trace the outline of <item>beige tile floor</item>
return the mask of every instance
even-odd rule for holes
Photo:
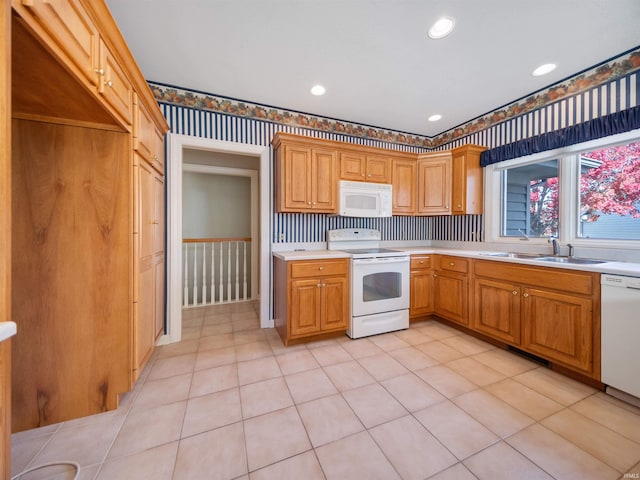
[[[13,475],[28,467],[57,460],[72,460],[81,464],[80,479],[112,480],[299,479],[463,479],[595,479],[640,478],[640,410],[513,354],[494,347],[433,320],[413,324],[409,330],[356,340],[344,338],[285,348],[274,330],[260,330],[253,302],[192,309],[183,311],[184,337],[180,343],[157,348],[132,392],[125,396],[119,410],[12,435],[12,467]],[[70,467],[51,467],[22,477],[26,479],[72,479]]]

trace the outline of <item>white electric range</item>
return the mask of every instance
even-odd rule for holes
[[[347,335],[352,338],[357,338],[409,328],[410,255],[405,252],[380,247],[381,235],[380,230],[368,229],[338,229],[328,231],[328,249],[342,251],[351,254],[351,320]]]

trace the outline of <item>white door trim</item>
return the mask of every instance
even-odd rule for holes
[[[274,326],[270,316],[270,289],[269,285],[271,246],[269,233],[271,228],[271,187],[270,183],[271,173],[268,147],[236,143],[178,134],[168,134],[167,205],[167,333],[158,340],[159,345],[181,341],[182,317],[181,283],[182,271],[182,189],[183,149],[190,149],[258,157],[260,169],[260,319],[261,327],[265,328]]]
[[[260,291],[258,287],[258,271],[259,255],[258,251],[261,241],[256,241],[256,239],[261,240],[259,233],[259,221],[260,217],[258,209],[259,205],[258,170],[245,169],[217,166],[183,163],[183,171],[206,174],[234,176],[249,177],[250,181],[250,212],[251,218],[250,223],[251,237],[253,240],[251,243],[251,286],[252,298],[257,298]]]

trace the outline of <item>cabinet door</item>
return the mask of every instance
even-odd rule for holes
[[[411,160],[406,160],[394,159],[392,163],[392,172],[393,214],[411,214],[415,213],[416,197],[416,162]]]
[[[139,285],[141,294],[138,301],[134,306],[134,366],[133,380],[137,379],[152,352],[155,338],[155,294],[154,290],[155,276],[154,266],[150,260],[140,262]],[[135,311],[137,308],[137,316]]]
[[[165,203],[164,178],[154,171],[152,171],[153,179],[153,203],[151,204],[153,208],[153,217],[152,221],[153,229],[153,250],[154,256],[164,255],[165,246]]]
[[[96,27],[85,10],[77,0],[33,0],[20,2],[22,7],[32,14],[54,40],[71,61],[82,73],[85,78],[93,85],[97,84],[99,34]]]
[[[437,271],[434,278],[434,309],[436,314],[453,321],[466,325],[468,324],[468,278],[466,275],[448,272]]]
[[[422,316],[431,314],[434,310],[433,301],[434,291],[434,281],[433,270],[428,269],[411,271],[410,278],[410,310],[409,312],[411,317]]]
[[[291,280],[291,312],[289,328],[289,336],[293,337],[317,334],[320,332],[321,324],[320,320],[321,316],[321,279],[318,278]]]
[[[156,257],[154,265],[155,277],[154,282],[154,341],[164,332],[165,283],[165,271],[164,254],[160,257]]]
[[[473,145],[466,145],[452,150],[452,200],[451,202],[452,214],[483,214],[483,170],[480,164],[480,155],[486,148]]]
[[[437,158],[439,159],[420,160],[418,163],[418,199],[417,210],[419,214],[428,215],[436,215],[449,214],[451,211],[450,207],[451,193],[451,158]]]
[[[477,278],[474,282],[474,303],[473,326],[476,330],[513,345],[520,345],[520,287],[511,283]]]
[[[133,141],[134,149],[151,164],[155,146],[154,143],[155,126],[153,120],[146,107],[138,101],[137,95],[134,95],[135,101],[133,131]]]
[[[164,135],[161,131],[154,127],[153,143],[154,142],[152,158],[152,164],[158,171],[162,173],[164,172],[165,156],[164,139]]]
[[[311,183],[312,179],[311,170],[311,149],[303,147],[288,145],[284,145],[282,164],[282,191],[284,196],[283,203],[284,211],[301,211],[311,209]]]
[[[346,330],[348,326],[349,316],[349,286],[347,277],[330,277],[322,279],[322,286],[321,331]]]
[[[337,152],[333,150],[327,150],[313,149],[311,177],[312,201],[312,210],[321,213],[337,213]]]
[[[344,180],[357,181],[365,181],[366,167],[366,157],[364,154],[360,154],[347,152],[342,152],[340,155],[340,178]]]
[[[366,182],[385,183],[391,183],[391,157],[372,155],[366,155]]]
[[[593,337],[592,300],[571,295],[530,288],[524,288],[523,293],[523,336],[522,347],[533,353],[588,373],[592,373],[593,367]]]
[[[126,124],[131,124],[132,120],[133,100],[133,88],[126,75],[103,41],[100,41],[99,55],[100,57],[100,68],[101,74],[98,86],[98,91]]]
[[[138,225],[139,241],[139,254],[142,259],[153,257],[155,240],[156,224],[156,213],[155,208],[156,196],[155,175],[150,165],[143,161],[138,161],[139,175],[139,185],[138,189],[139,203],[139,211],[138,216],[140,224]]]

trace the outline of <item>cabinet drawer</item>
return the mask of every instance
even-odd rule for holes
[[[344,275],[348,273],[348,259],[335,259],[337,260],[325,261],[296,261],[291,263],[291,278],[312,277],[335,275]]]
[[[439,268],[442,270],[452,271],[462,273],[468,273],[468,269],[469,261],[463,258],[451,256],[441,256],[439,262]]]
[[[411,270],[422,269],[431,269],[432,263],[431,256],[427,255],[411,255],[411,261],[410,266]]]
[[[99,49],[100,63],[100,82],[98,86],[98,91],[106,101],[111,106],[127,125],[132,124],[133,110],[133,88],[125,73],[105,44],[101,40]]]

